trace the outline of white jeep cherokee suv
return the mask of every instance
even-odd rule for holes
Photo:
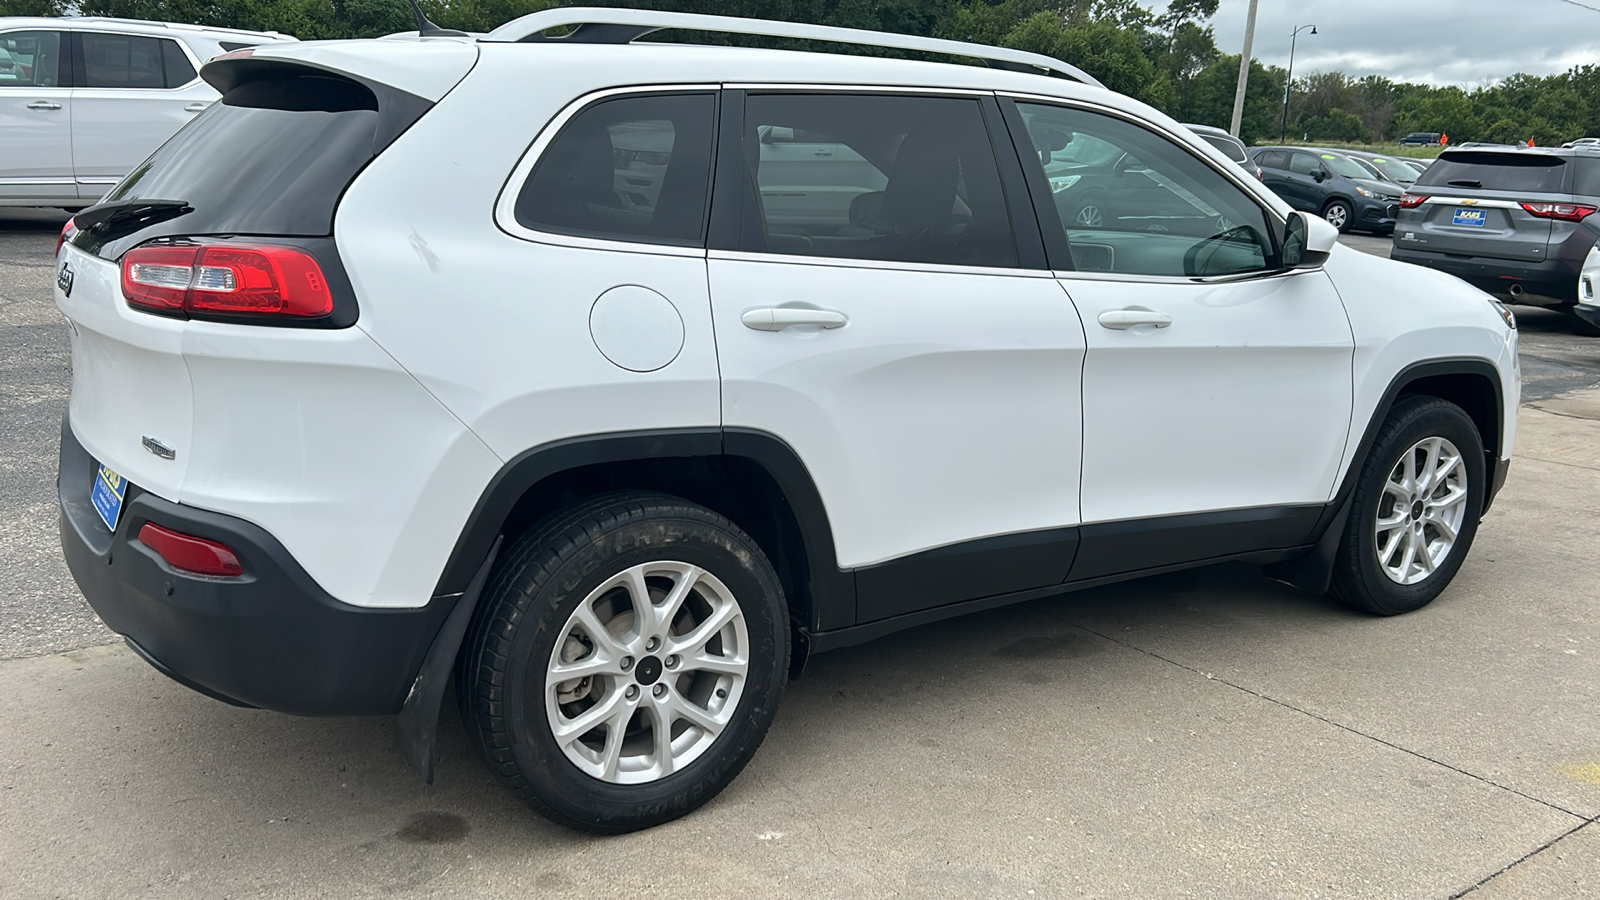
[[[71,209],[90,205],[215,99],[218,91],[199,77],[198,68],[221,53],[261,44],[296,40],[280,34],[134,20],[91,17],[0,17],[0,206],[59,206]]]
[[[58,258],[58,304],[71,323],[74,375],[58,478],[65,555],[80,586],[104,621],[163,673],[220,700],[299,714],[396,714],[402,752],[431,778],[435,719],[452,669],[467,730],[496,777],[545,816],[581,829],[624,832],[680,816],[717,794],[751,758],[806,656],[940,619],[1156,572],[1240,559],[1383,616],[1421,608],[1451,581],[1508,466],[1519,386],[1512,320],[1484,294],[1451,277],[1336,247],[1332,228],[1289,207],[1187,129],[1054,60],[1008,50],[796,25],[613,9],[534,13],[484,36],[271,45],[220,57],[202,75],[223,95],[79,220]],[[871,43],[987,59],[988,67],[634,41],[667,27]],[[1098,228],[1063,222],[1078,182],[1106,195]]]

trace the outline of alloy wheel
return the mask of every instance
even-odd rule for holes
[[[1437,435],[1417,442],[1398,459],[1386,480],[1376,516],[1374,546],[1379,566],[1390,580],[1403,585],[1415,584],[1431,577],[1452,551],[1466,516],[1469,493],[1466,466],[1454,443]]]

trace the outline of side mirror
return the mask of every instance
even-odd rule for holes
[[[1328,259],[1337,240],[1339,231],[1320,217],[1294,210],[1288,218],[1281,254],[1281,265],[1284,270],[1320,268]]]
[[[1329,176],[1328,172],[1323,169],[1318,169],[1313,174],[1313,179],[1319,183],[1325,182]]]

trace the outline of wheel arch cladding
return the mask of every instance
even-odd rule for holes
[[[1499,372],[1491,362],[1478,358],[1430,360],[1414,363],[1395,375],[1367,425],[1357,452],[1353,456],[1337,499],[1343,501],[1352,490],[1362,462],[1370,452],[1384,421],[1397,402],[1405,395],[1433,396],[1455,404],[1464,410],[1477,428],[1484,447],[1488,470],[1494,472],[1499,456],[1499,444],[1503,426],[1504,406]],[[1485,511],[1493,497],[1495,484],[1485,495]]]
[[[855,624],[854,579],[837,568],[830,526],[819,495],[803,464],[787,444],[763,432],[712,428],[598,435],[555,442],[526,451],[507,463],[485,489],[456,544],[435,592],[444,594],[462,591],[498,536],[517,536],[558,510],[598,493],[619,490],[651,490],[682,498],[721,514],[750,534],[772,562],[789,601],[796,632]]]

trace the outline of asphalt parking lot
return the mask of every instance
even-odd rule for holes
[[[789,692],[767,743],[735,785],[697,814],[644,833],[596,840],[553,827],[503,794],[473,757],[458,724],[447,711],[438,783],[423,787],[389,748],[388,719],[307,720],[227,707],[172,684],[116,643],[79,597],[58,555],[54,492],[55,456],[69,373],[65,326],[50,301],[51,254],[60,213],[0,210],[0,719],[0,897],[103,897],[902,896],[919,897],[1579,897],[1600,894],[1600,583],[1593,564],[1600,516],[1600,339],[1575,336],[1560,315],[1519,307],[1525,385],[1516,464],[1456,583],[1428,609],[1391,620],[1370,619],[1233,566],[1179,573],[946,622],[818,658]],[[1387,240],[1353,237],[1357,249],[1386,254]]]

